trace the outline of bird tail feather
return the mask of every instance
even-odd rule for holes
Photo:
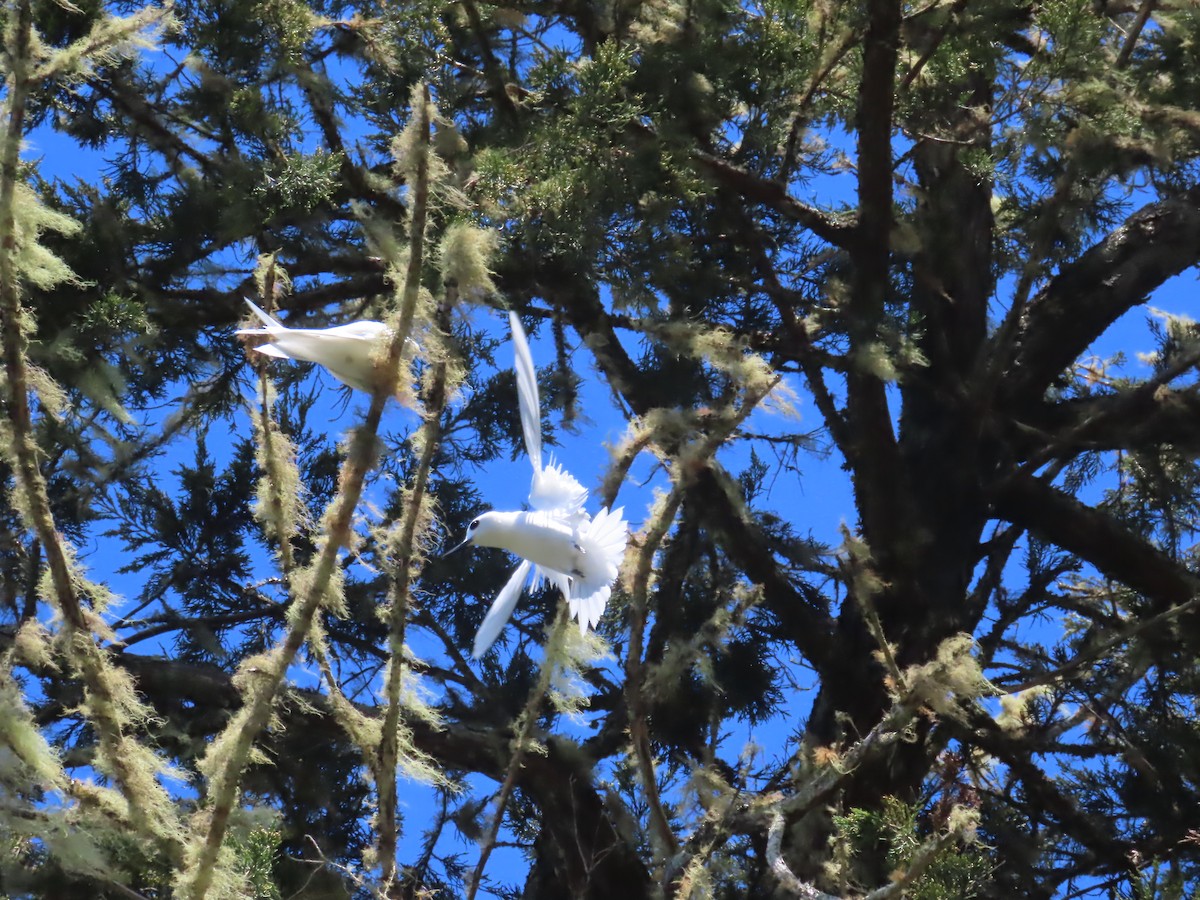
[[[588,562],[587,571],[580,577],[573,577],[568,603],[572,616],[577,619],[582,633],[598,624],[611,593],[611,585],[617,576],[628,539],[628,527],[623,517],[623,507],[614,510],[603,509],[582,529],[578,540]]]
[[[264,311],[248,298],[243,298],[253,312],[263,323],[268,328],[278,329],[286,327],[276,319]]]

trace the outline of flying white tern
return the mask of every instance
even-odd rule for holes
[[[528,511],[487,511],[470,522],[465,539],[445,555],[469,544],[505,549],[523,558],[488,610],[474,641],[473,656],[478,659],[487,651],[508,621],[527,581],[535,591],[544,579],[559,588],[582,633],[599,623],[625,551],[629,531],[621,509],[601,509],[593,519],[584,508],[588,493],[578,480],[551,459],[543,467],[540,411],[535,369],[525,333],[516,314],[510,312],[521,423],[526,447],[533,469]]]

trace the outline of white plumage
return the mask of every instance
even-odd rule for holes
[[[487,651],[507,623],[527,582],[535,589],[545,580],[558,587],[566,600],[572,617],[577,619],[581,633],[599,623],[624,554],[629,532],[621,509],[602,509],[593,519],[584,508],[588,493],[577,479],[552,460],[543,467],[540,412],[535,369],[525,334],[516,313],[510,313],[521,423],[527,452],[533,469],[528,511],[484,513],[471,522],[465,540],[450,552],[470,543],[509,550],[523,559],[495,599],[476,636],[472,653],[477,659]]]
[[[351,388],[368,393],[374,391],[375,373],[373,353],[380,341],[391,335],[391,329],[382,322],[363,320],[323,329],[288,328],[245,297],[248,305],[262,323],[263,327],[237,330],[235,334],[271,337],[270,342],[254,347],[256,351],[272,357],[312,362],[322,366],[334,377]]]

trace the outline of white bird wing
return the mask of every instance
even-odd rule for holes
[[[513,336],[518,397],[523,436],[533,469],[529,503],[534,509],[543,511],[560,510],[572,514],[580,512],[587,498],[587,492],[580,482],[551,459],[548,466],[542,467],[541,421],[536,374],[526,335],[515,312],[510,312],[510,324]]]
[[[486,615],[475,637],[472,654],[475,659],[481,658],[495,641],[511,617],[524,585],[530,574],[533,564],[526,560],[522,560],[513,573],[509,580],[497,595]]]
[[[320,331],[325,334],[371,342],[391,333],[391,328],[381,322],[370,320],[358,320],[344,325],[331,327]]]
[[[255,346],[254,351],[276,358],[287,359],[293,358],[272,343]],[[248,332],[251,333],[260,333],[258,332]],[[246,332],[238,332],[241,333],[248,333]]]
[[[509,315],[515,354],[514,367],[516,375],[521,422],[526,449],[536,476],[542,469],[541,419],[535,367],[524,330],[516,313],[510,311]]]
[[[529,503],[535,510],[562,513],[571,521],[586,515],[583,510],[588,495],[587,491],[576,478],[566,471],[552,459],[550,465],[543,469],[534,471],[529,498]]]

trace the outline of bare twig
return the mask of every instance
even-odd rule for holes
[[[516,733],[512,745],[512,754],[495,805],[493,816],[481,846],[480,857],[472,874],[466,900],[475,900],[486,864],[497,842],[498,833],[502,824],[504,811],[515,784],[538,717],[538,712],[546,695],[557,659],[561,654],[570,620],[567,606],[561,603],[546,648],[538,678],[517,721]]]
[[[441,416],[447,395],[447,362],[442,353],[435,367],[423,414],[424,418],[417,441],[421,451],[411,487],[406,496],[404,514],[398,539],[400,557],[395,563],[389,615],[389,660],[385,690],[386,704],[376,777],[379,796],[379,830],[378,855],[382,868],[382,882],[387,887],[395,877],[395,858],[398,835],[396,774],[401,716],[404,705],[402,693],[404,673],[408,670],[404,652],[405,633],[411,598],[411,584],[419,574],[423,559],[415,548],[419,540],[419,532],[428,527],[426,491],[434,456],[441,438]],[[449,319],[456,297],[453,287],[449,287],[438,314],[438,327],[444,334],[449,328]]]

